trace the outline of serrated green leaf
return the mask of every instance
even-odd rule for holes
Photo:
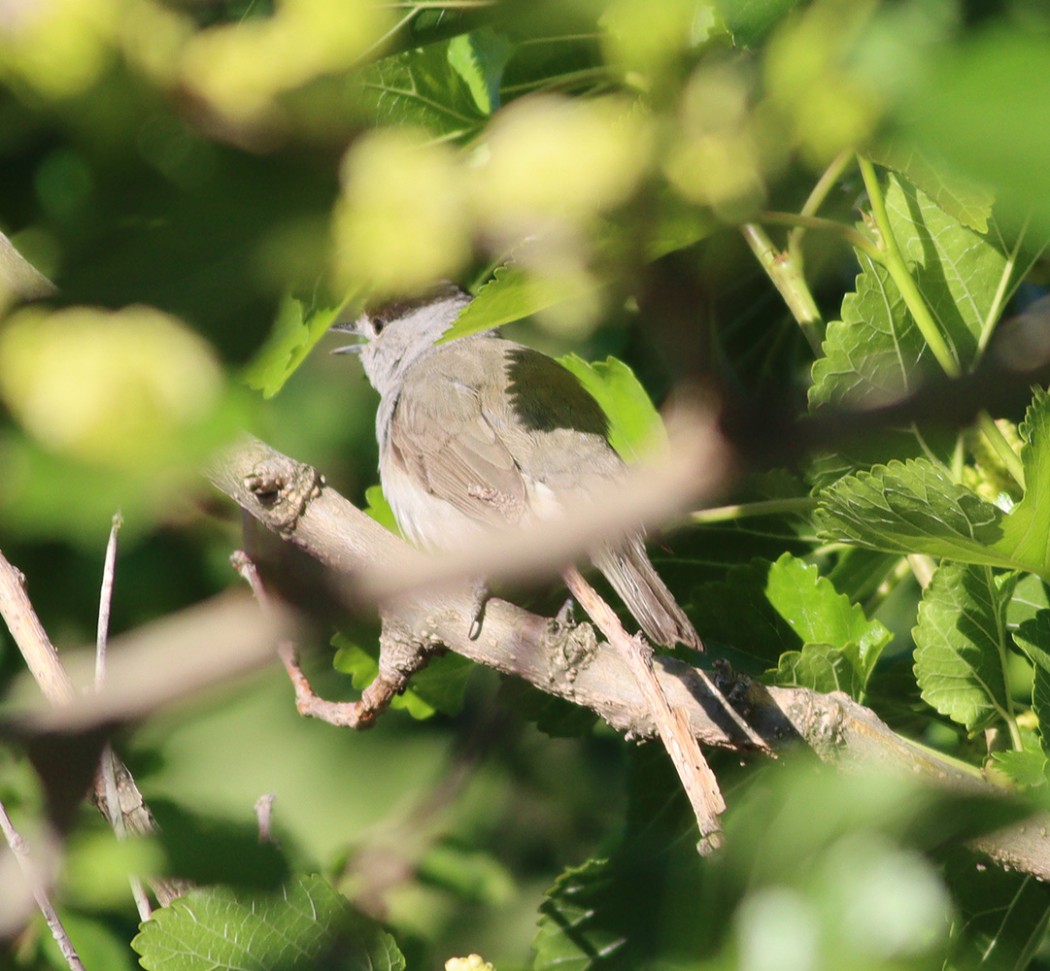
[[[280,303],[275,321],[265,343],[242,371],[241,378],[247,385],[261,391],[266,398],[276,395],[312,349],[327,332],[342,310],[343,304],[331,305],[311,304],[287,294]]]
[[[472,95],[477,108],[483,115],[490,115],[500,107],[500,85],[504,68],[513,50],[509,38],[488,27],[466,34],[458,35],[449,42],[447,56],[451,66],[466,84]]]
[[[940,209],[929,196],[895,175],[890,175],[885,195],[886,209],[894,236],[923,296],[961,369],[966,370],[974,361],[978,345],[1010,265],[999,246]],[[829,322],[821,358],[814,363],[809,398],[811,411],[827,406],[877,405],[914,390],[925,378],[940,372],[900,293],[887,270],[864,253],[857,252],[863,272],[857,278],[854,292],[844,296],[840,320]],[[952,445],[951,437],[914,428],[892,431],[853,448],[847,457],[847,468],[932,453],[943,458]],[[831,469],[820,476],[823,482],[846,469]]]
[[[943,469],[924,459],[893,463],[841,479],[821,493],[815,523],[826,537],[893,552],[920,553],[972,563],[1024,570],[1050,579],[1050,395],[1038,388],[1020,430],[1024,443],[1020,452],[1026,483],[1024,498],[1008,514],[953,481]]]
[[[559,363],[576,376],[585,389],[593,396],[609,419],[609,442],[626,462],[636,462],[667,443],[665,427],[647,392],[628,365],[610,356],[603,362],[589,363],[573,353],[558,358]]]
[[[497,268],[491,280],[481,287],[474,299],[463,310],[454,324],[441,338],[441,343],[489,330],[531,316],[556,304],[584,296],[594,290],[594,285],[583,285],[575,278],[544,279],[533,276],[516,266],[506,265]]]
[[[844,691],[856,698],[862,698],[869,677],[882,651],[893,637],[880,622],[867,620],[861,608],[836,591],[830,582],[819,574],[817,568],[785,553],[769,570],[766,587],[766,596],[772,606],[804,643],[802,650],[785,652],[779,659],[774,679],[778,684],[801,686],[820,691]]]
[[[132,943],[147,971],[310,971],[321,966],[332,971],[403,971],[406,963],[392,938],[369,920],[353,911],[346,900],[319,876],[300,877],[280,894],[248,896],[220,888],[193,891],[155,913]]]
[[[462,140],[478,132],[486,119],[479,110],[469,87],[449,62],[449,42],[438,42],[383,58],[363,69],[356,78],[358,102],[362,105],[369,120],[378,125],[413,125],[425,128],[437,138]]]
[[[848,645],[844,648],[823,644],[806,644],[802,650],[785,652],[780,658],[773,679],[777,685],[803,687],[824,693],[839,691],[844,692],[856,699],[862,699],[867,679],[864,662],[856,645]]]
[[[1036,667],[1050,675],[1050,610],[1044,609],[1038,611],[1034,616],[1023,621],[1014,632],[1013,637],[1015,642]]]
[[[900,173],[928,196],[946,213],[967,227],[979,233],[987,232],[995,196],[990,188],[960,176],[955,172],[933,162],[929,156],[912,145],[893,139],[869,152],[873,160]]]
[[[1010,703],[1007,693],[1005,668],[1007,645],[1006,613],[1016,580],[1015,576],[997,577],[989,567],[953,563],[940,566],[924,594],[913,635],[915,645],[915,673],[924,700],[935,709],[973,732],[996,719],[1009,717]]]
[[[559,876],[540,908],[539,928],[532,945],[536,953],[533,971],[591,971],[613,960],[627,944],[627,939],[619,928],[610,926],[600,902],[616,895],[613,865],[606,859],[592,859],[580,866],[568,869]]]
[[[1028,789],[1047,785],[1046,773],[1047,757],[1037,744],[1033,749],[1026,746],[1024,750],[1018,751],[1013,750],[991,753],[992,762],[995,770],[1004,774],[1014,785]]]
[[[766,587],[766,595],[773,607],[787,622],[805,644],[824,644],[840,648],[856,644],[865,660],[865,667],[868,674],[882,650],[893,637],[881,622],[867,619],[861,607],[838,592],[827,578],[821,576],[816,567],[786,553],[769,570]]]
[[[1044,389],[1037,388],[1019,431],[1024,443],[1020,455],[1024,471],[1025,483],[1025,495],[1004,520],[1001,547],[1016,563],[1027,564],[1027,569],[1044,577],[1050,577],[1050,397]]]
[[[1050,756],[1050,673],[1041,666],[1036,666],[1034,672],[1032,697],[1033,709],[1038,720],[1041,743],[1044,751]]]
[[[783,651],[801,650],[803,643],[784,618],[774,611],[765,593],[768,574],[772,564],[756,558],[746,565],[730,567],[725,580],[701,585],[694,590],[691,599],[691,615],[709,645],[717,645],[718,655],[727,657],[734,667],[755,675],[774,667]]]
[[[820,494],[815,521],[822,534],[828,538],[892,552],[919,553],[983,564],[1010,566],[1014,565],[997,547],[1003,536],[1002,511],[954,482],[942,468],[924,459],[903,462],[894,461],[840,480]]]

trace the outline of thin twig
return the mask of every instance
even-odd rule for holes
[[[99,603],[95,665],[95,692],[100,692],[105,685],[107,651],[117,552],[117,537],[124,520],[119,510],[112,518],[109,539],[107,544]],[[125,840],[128,834],[120,808],[119,790],[117,784],[117,761],[111,745],[107,744],[103,750],[99,765],[98,782],[105,793],[104,803],[108,816],[108,820],[118,840]],[[142,880],[136,874],[128,874],[128,880],[140,919],[144,921],[152,917],[152,905]]]
[[[31,859],[27,843],[15,828],[2,802],[0,802],[0,828],[23,874],[37,904],[67,964],[72,971],[84,971],[84,967],[52,902],[46,887]]]
[[[570,591],[624,661],[643,695],[664,745],[675,767],[694,812],[700,833],[698,849],[702,855],[708,855],[722,845],[720,815],[726,807],[715,776],[708,764],[683,714],[671,708],[654,672],[651,647],[639,637],[633,638],[627,634],[614,611],[573,566],[563,571],[563,577]]]
[[[113,517],[105,556],[103,576],[99,602],[96,648],[95,691],[100,691],[105,680],[106,654],[114,583],[118,533],[123,523],[122,514],[118,511]]]

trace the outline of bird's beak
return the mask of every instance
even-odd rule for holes
[[[357,330],[354,322],[341,322],[333,325],[329,328],[329,332],[333,332],[350,334],[358,339],[359,343],[338,347],[331,350],[330,354],[356,354],[361,352],[365,345],[365,340]]]

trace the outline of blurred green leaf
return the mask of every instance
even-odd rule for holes
[[[270,335],[241,373],[241,379],[251,387],[261,391],[268,398],[276,394],[337,319],[345,304],[322,306],[306,302],[288,294],[281,301]]]
[[[1017,576],[996,577],[989,567],[951,563],[940,566],[924,594],[913,636],[916,644],[915,671],[923,699],[935,709],[973,732],[996,720],[1010,718],[1011,704],[1007,695],[1005,666],[1007,645],[1006,612]]]
[[[234,971],[248,967],[265,968],[269,971],[310,971],[321,966],[334,971],[403,971],[405,963],[392,938],[376,925],[353,911],[345,899],[319,876],[300,877],[279,894],[250,896],[219,888],[193,891],[155,913],[132,943],[147,971]]]
[[[445,840],[431,849],[420,862],[419,869],[420,878],[426,883],[449,890],[465,901],[498,905],[506,904],[514,894],[515,886],[513,877],[492,853],[460,846]]]
[[[132,971],[140,967],[129,948],[126,939],[113,927],[83,913],[61,909],[59,915],[84,968],[104,968],[108,971]],[[67,971],[69,963],[61,953],[51,933],[41,923],[40,940],[49,967],[59,971]],[[126,896],[129,887],[125,878],[124,887]]]
[[[752,46],[760,43],[797,4],[799,0],[716,0],[716,5],[727,27],[733,35],[736,43],[740,46]]]
[[[1032,160],[1045,158],[1050,150],[1050,132],[1045,124],[1045,106],[1050,100],[1050,77],[1043,68],[1050,56],[1050,41],[1044,33],[995,25],[994,19],[989,26],[952,45],[944,45],[926,55],[922,71],[911,73],[892,114],[902,141],[964,176],[993,187],[1017,224],[1032,215],[1042,231],[1050,230],[1050,170]]]

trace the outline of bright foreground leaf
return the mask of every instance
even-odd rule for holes
[[[973,732],[998,717],[1007,718],[1010,710],[1005,670],[1007,643],[1006,615],[1016,581],[1014,576],[996,577],[990,567],[959,564],[949,564],[939,568],[924,594],[913,636],[916,645],[915,672],[924,700],[937,710]]]
[[[132,943],[147,971],[309,971],[322,967],[331,971],[404,971],[405,961],[392,938],[376,925],[353,910],[341,895],[320,877],[306,875],[277,895],[241,895],[222,888],[194,891],[155,913]]]
[[[769,570],[765,594],[774,609],[784,618],[803,642],[802,651],[789,651],[781,656],[776,674],[776,683],[805,686],[819,691],[845,691],[855,698],[860,698],[879,655],[893,637],[882,623],[865,618],[862,608],[837,591],[828,579],[820,576],[817,568],[785,553]]]
[[[558,358],[560,363],[576,376],[584,387],[596,400],[609,419],[609,440],[616,451],[628,462],[637,461],[657,448],[666,444],[666,432],[661,419],[646,391],[630,368],[623,362],[611,357],[602,362],[588,363],[574,353]]]

